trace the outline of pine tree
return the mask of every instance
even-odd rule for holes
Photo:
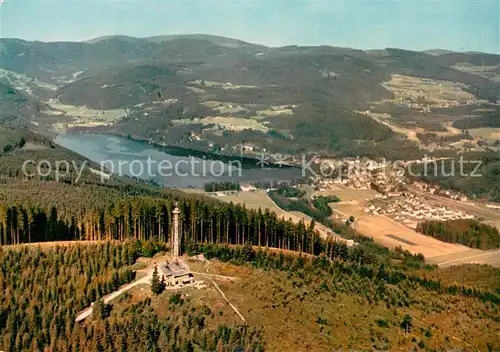
[[[153,271],[151,283],[151,290],[153,294],[157,295],[162,293],[164,288],[163,286],[164,284],[163,278],[161,282],[159,276],[157,266],[155,266]]]

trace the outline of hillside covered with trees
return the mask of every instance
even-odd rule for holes
[[[480,222],[476,220],[471,220],[457,219],[459,220],[439,221],[429,221],[417,223],[417,231],[445,242],[458,243],[472,248],[483,249],[491,249],[500,248],[500,234],[497,228]]]
[[[147,244],[134,241],[116,244],[79,245],[46,249],[25,246],[20,249],[0,249],[0,288],[3,293],[0,297],[0,348],[7,352],[30,351],[146,351],[160,350],[179,351],[194,351],[195,346],[204,350],[215,350],[219,345],[224,347],[223,351],[231,351],[238,347],[247,350],[258,350],[261,342],[258,332],[243,326],[220,326],[216,329],[207,328],[203,322],[205,313],[181,315],[178,321],[170,318],[160,318],[148,309],[148,301],[132,306],[118,317],[109,318],[109,311],[97,309],[100,297],[115,290],[120,286],[135,279],[131,267],[139,256],[152,255],[161,247],[146,249]],[[97,300],[96,310],[90,323],[82,324],[74,322],[78,312]]]
[[[208,35],[181,35],[146,38],[111,36],[84,42],[69,42],[47,43],[4,38],[0,40],[1,59],[0,68],[5,74],[0,79],[1,104],[0,121],[24,126],[34,121],[47,131],[51,131],[55,122],[71,122],[72,116],[52,115],[46,103],[51,99],[61,103],[103,111],[114,109],[123,110],[123,115],[111,125],[103,124],[102,130],[147,141],[202,150],[223,150],[230,154],[233,146],[246,143],[259,146],[273,153],[325,152],[337,155],[383,157],[391,159],[413,159],[424,154],[412,140],[360,112],[379,110],[412,125],[442,128],[442,116],[448,115],[450,121],[462,119],[465,114],[448,109],[441,109],[437,122],[425,112],[392,104],[378,104],[395,98],[394,93],[383,87],[395,74],[459,84],[476,99],[488,103],[499,99],[499,85],[495,80],[455,68],[459,59],[474,65],[481,61],[498,62],[498,56],[479,53],[439,55],[393,48],[376,51],[368,51],[327,46],[289,46],[276,48]],[[490,118],[474,118],[473,126],[498,126],[498,114]],[[233,126],[222,124],[221,128],[202,120],[214,116],[231,118]],[[250,121],[261,123],[261,128],[232,128]],[[101,116],[94,116],[94,120],[102,122]],[[279,106],[287,106],[285,114]]]
[[[479,346],[483,349],[496,349],[494,333],[497,329],[499,296],[496,281],[481,280],[481,275],[490,272],[480,267],[465,280],[425,264],[423,256],[381,247],[344,224],[326,222],[333,230],[346,238],[353,238],[360,244],[350,248],[342,242],[321,239],[313,227],[279,218],[267,210],[253,210],[203,197],[143,184],[127,178],[113,177],[104,181],[91,170],[97,165],[32,133],[15,136],[24,138],[30,149],[18,144],[0,157],[0,240],[2,245],[13,245],[0,248],[0,322],[0,341],[2,349],[9,352],[44,350],[54,351],[93,350],[133,351],[156,350],[188,351],[205,350],[230,351],[239,350],[252,351],[281,349],[272,341],[278,341],[272,326],[283,326],[284,321],[273,321],[278,317],[292,316],[290,337],[295,330],[308,337],[311,329],[320,350],[346,347],[345,336],[352,338],[350,347],[383,348],[390,346]],[[244,281],[236,298],[251,302],[248,292],[265,292],[246,314],[272,317],[272,324],[251,321],[245,325],[222,323],[215,310],[198,310],[190,298],[168,300],[168,293],[136,301],[123,301],[110,306],[100,304],[99,298],[134,279],[133,265],[139,256],[149,257],[166,248],[170,239],[172,209],[176,203],[181,211],[181,228],[185,236],[184,251],[191,255],[202,252],[209,259],[241,267],[254,280]],[[447,335],[442,327],[455,322],[441,315],[436,322],[423,324],[417,321],[430,311],[443,312],[453,308],[454,300],[466,300],[471,308],[466,313],[472,323],[454,328],[453,335]],[[34,160],[75,160],[63,178],[55,171],[47,176],[34,176],[28,179],[22,173],[21,166],[27,158]],[[82,240],[85,244],[62,248],[41,248],[22,244],[63,240]],[[83,324],[74,323],[75,314],[93,302],[99,308],[91,320]],[[311,205],[320,210],[334,199],[320,199]],[[369,306],[373,311],[364,318],[355,314]],[[312,346],[309,337],[303,341],[296,341],[294,346]],[[363,333],[358,335],[355,321],[363,321]],[[77,181],[78,168],[87,163],[81,178]],[[171,313],[166,317],[162,311],[166,305]],[[482,330],[480,336],[465,332]],[[115,241],[103,245],[94,241]],[[457,335],[461,343],[452,338]]]
[[[424,264],[422,259],[401,251],[387,251],[382,257],[364,257],[362,248],[334,245],[329,255],[314,256],[255,249],[250,246],[235,246],[189,243],[186,249],[189,255],[202,253],[217,270],[229,266],[232,273],[242,271],[241,282],[223,285],[226,293],[242,311],[248,321],[242,325],[222,315],[222,308],[205,297],[204,303],[197,302],[204,297],[203,291],[183,294],[165,292],[156,296],[136,297],[132,294],[104,306],[99,298],[134,279],[133,265],[139,256],[151,256],[164,249],[161,242],[132,241],[119,243],[92,243],[61,247],[16,246],[0,248],[0,287],[4,293],[0,298],[0,347],[5,351],[139,351],[163,350],[174,351],[285,351],[292,347],[322,350],[351,348],[389,350],[418,348],[442,350],[460,348],[495,351],[498,346],[497,338],[500,299],[497,284],[491,277],[499,274],[498,269],[474,266],[463,279],[455,272],[444,271]],[[75,323],[75,315],[92,302],[96,310],[84,323]]]

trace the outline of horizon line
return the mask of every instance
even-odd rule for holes
[[[420,50],[398,47],[371,48],[367,49],[357,47],[345,46],[337,46],[330,44],[310,44],[306,45],[298,44],[290,44],[274,46],[258,43],[237,38],[215,34],[199,33],[177,33],[173,34],[157,34],[149,36],[137,36],[122,34],[114,34],[104,35],[82,40],[71,40],[67,39],[53,40],[46,40],[30,39],[19,37],[6,37],[0,36],[0,40],[21,40],[27,42],[34,42],[50,44],[51,43],[75,43],[94,44],[92,41],[123,37],[122,38],[140,39],[144,40],[161,37],[183,37],[196,36],[215,37],[232,40],[255,46],[262,46],[271,49],[276,49],[288,47],[300,47],[304,48],[309,47],[326,47],[348,49],[357,50],[365,52],[376,51],[380,51],[390,49],[394,49],[424,53],[435,56],[439,56],[443,54],[432,54],[427,52],[436,51],[444,51],[444,54],[450,53],[467,54],[482,54],[500,56],[500,52],[496,53],[483,51],[462,51],[443,48],[431,48]]]

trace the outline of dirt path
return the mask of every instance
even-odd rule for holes
[[[429,329],[432,330],[436,330],[443,334],[448,336],[468,346],[469,347],[475,348],[474,346],[467,342],[461,339],[455,335],[449,333],[437,327],[433,324],[430,324],[423,320],[418,318],[415,316],[406,312],[403,313],[411,316],[411,318],[424,325]],[[401,309],[397,309],[397,310],[402,311]]]
[[[156,261],[152,260],[149,258],[139,258],[136,263],[146,261],[146,267],[142,269],[136,270],[136,274],[141,273],[145,273],[145,276],[123,286],[117,290],[103,297],[102,299],[105,304],[107,304],[127,291],[139,285],[143,284],[150,285],[154,268]],[[94,302],[90,307],[88,307],[79,313],[74,321],[79,322],[85,319],[91,315]]]
[[[191,272],[194,274],[202,276],[213,277],[219,279],[223,279],[232,281],[241,279],[237,277],[226,276],[222,275],[213,274],[198,272]]]
[[[103,302],[106,304],[110,302],[122,294],[131,289],[141,284],[151,284],[152,274],[147,276],[133,282],[125,285],[118,290],[111,293],[103,297]],[[93,306],[93,302],[92,305],[84,310],[76,317],[75,322],[79,322],[85,319],[92,314]]]
[[[235,312],[242,320],[244,322],[246,322],[245,318],[242,315],[237,309],[229,300],[224,293],[220,288],[215,281],[211,279],[211,281],[214,286],[219,292],[224,299]]]

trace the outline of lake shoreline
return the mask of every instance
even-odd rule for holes
[[[170,188],[203,188],[206,183],[223,182],[237,182],[241,184],[287,182],[295,182],[305,178],[302,174],[302,169],[296,167],[262,166],[258,159],[226,156],[178,147],[164,146],[109,133],[91,132],[68,132],[57,136],[54,142],[61,146],[81,155],[98,164],[105,165],[110,172],[140,179]]]
[[[103,130],[94,131],[89,129],[81,130],[68,129],[68,131],[64,133],[60,133],[55,136],[54,141],[59,135],[78,134],[108,135],[121,138],[138,143],[138,144],[151,146],[157,150],[161,151],[173,156],[188,157],[193,157],[206,160],[220,161],[226,164],[237,161],[241,163],[243,169],[261,169],[262,167],[260,159],[256,157],[231,155],[227,154],[223,154],[184,147],[169,145],[165,145],[139,138],[132,137],[131,135],[126,136],[120,133]],[[299,167],[293,165],[272,163],[266,160],[265,165],[265,169],[299,169]]]

